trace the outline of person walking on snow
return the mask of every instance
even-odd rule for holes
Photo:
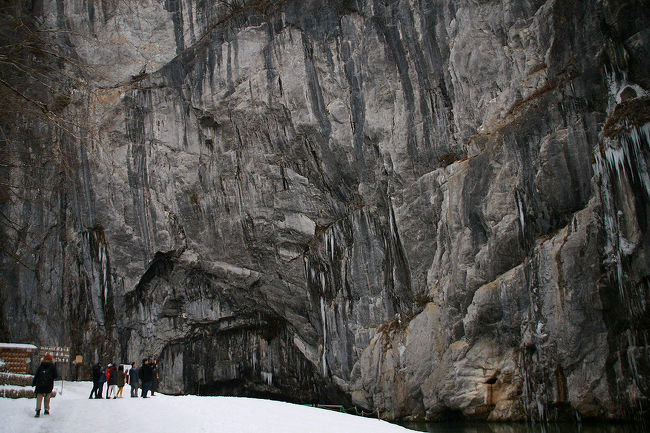
[[[101,399],[102,399],[103,392],[103,388],[106,381],[106,375],[108,370],[108,366],[104,366],[106,367],[101,368],[100,373],[99,386],[96,398]]]
[[[138,397],[139,377],[138,370],[136,366],[135,362],[132,362],[131,367],[129,371],[129,383],[131,387],[131,397]]]
[[[90,394],[89,399],[96,398],[99,396],[101,391],[98,390],[100,389],[99,384],[100,378],[102,374],[101,371],[102,366],[100,362],[99,362],[93,367],[92,371],[93,387]]]
[[[116,366],[112,364],[109,364],[109,368],[107,371],[107,377],[108,387],[106,397],[107,399],[111,397],[116,398],[117,388],[118,382],[118,378]]]
[[[142,383],[142,398],[148,398],[147,395],[152,385],[153,373],[149,360],[145,358],[142,362],[142,366],[139,373],[140,379]]]
[[[52,355],[47,353],[39,366],[33,379],[32,384],[35,388],[36,400],[36,410],[35,417],[40,417],[40,413],[43,400],[45,400],[45,409],[44,414],[49,416],[51,395],[54,385],[54,381],[58,376],[58,372],[55,365],[54,366]]]
[[[155,396],[155,392],[158,392],[159,380],[158,368],[156,359],[154,357],[150,363],[152,370],[152,379],[151,392],[151,396]]]
[[[116,397],[122,398],[123,386],[124,388],[125,382],[125,378],[126,376],[124,372],[124,366],[120,365],[117,372],[117,385],[118,389]]]

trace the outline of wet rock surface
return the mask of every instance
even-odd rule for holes
[[[30,11],[52,35],[86,69],[85,82],[62,112],[74,125],[25,124],[47,139],[18,154],[27,164],[2,168],[2,177],[17,194],[1,201],[2,212],[16,227],[3,226],[2,284],[0,338],[67,345],[86,359],[136,361],[147,355],[159,358],[162,392],[261,396],[296,401],[356,405],[387,418],[442,419],[452,416],[494,420],[631,419],[646,416],[650,370],[648,348],[649,300],[648,226],[650,119],[648,112],[648,9],[642,1],[416,1],[398,0],[202,2],[191,0],[94,1],[34,3]],[[28,146],[23,140],[5,141],[14,150]],[[52,159],[50,142],[62,152]]]

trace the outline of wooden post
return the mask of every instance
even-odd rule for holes
[[[66,368],[65,367],[65,363],[62,369],[61,389],[61,395],[63,395],[63,385],[65,378],[65,372]]]

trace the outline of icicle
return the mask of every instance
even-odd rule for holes
[[[609,169],[615,173],[620,183],[621,177],[621,173],[627,176],[627,172],[625,167],[626,157],[625,152],[623,148],[620,147],[615,149],[611,148],[606,149],[605,154],[605,158],[607,162]]]
[[[522,236],[525,236],[525,224],[524,205],[523,200],[519,191],[517,189],[515,192],[515,196],[519,213],[519,219],[521,232]]]
[[[650,145],[650,122],[640,126],[631,127],[625,134],[615,139],[606,139],[604,151],[595,153],[594,172],[600,179],[603,208],[603,222],[606,235],[607,233],[605,252],[607,258],[606,262],[616,267],[614,271],[621,300],[627,300],[624,285],[623,257],[632,254],[635,249],[636,245],[625,238],[622,234],[619,221],[624,215],[617,207],[613,193],[613,181],[621,184],[630,182],[636,179],[643,187],[646,197],[650,198],[650,177],[648,173],[648,167],[644,154]],[[610,90],[618,95],[625,86],[630,87],[628,83],[615,82],[615,76],[613,73],[610,77]]]
[[[272,386],[273,374],[272,372],[261,372],[262,377],[266,384],[270,386]]]
[[[102,268],[102,272],[103,282],[102,282],[104,289],[104,304],[106,304],[108,297],[108,253],[106,250],[106,246],[103,242],[100,247],[101,253],[101,260],[100,265]]]
[[[636,166],[636,173],[644,186],[647,197],[650,197],[650,178],[648,174],[648,169],[642,150],[642,144],[644,141],[646,147],[650,146],[650,123],[647,123],[641,127],[633,127],[625,138],[628,143],[631,143],[634,154],[633,158],[628,157],[628,164],[632,165],[633,161]]]
[[[621,180],[620,175],[621,169],[625,170],[624,159],[623,152],[618,149],[608,148],[603,155],[598,151],[595,156],[595,168],[594,172],[598,174],[600,181],[603,206],[603,223],[606,236],[605,250],[606,262],[615,266],[616,277],[619,293],[622,300],[625,298],[623,286],[623,275],[621,255],[621,250],[619,246],[619,235],[620,231],[615,209],[614,199],[612,195],[612,189],[610,173],[616,173],[618,180]]]
[[[327,326],[325,306],[325,300],[321,295],[320,301],[321,311],[321,315],[323,334],[323,347],[321,360],[322,368],[322,373],[323,377],[327,377],[327,359],[326,361],[327,353]]]

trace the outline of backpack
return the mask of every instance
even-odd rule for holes
[[[36,387],[40,389],[47,388],[50,386],[51,379],[47,369],[40,369],[37,375],[36,382]]]

